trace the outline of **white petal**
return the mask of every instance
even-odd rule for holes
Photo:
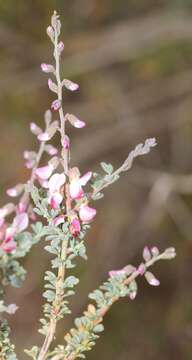
[[[63,185],[64,185],[66,178],[65,174],[61,173],[63,174],[55,173],[54,176],[53,174],[49,180],[48,186],[49,188],[50,193],[52,193],[56,191],[59,191],[62,186]]]

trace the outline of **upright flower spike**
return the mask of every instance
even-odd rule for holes
[[[9,204],[0,209],[0,250],[4,251],[3,260],[8,261],[9,273],[5,275],[5,281],[9,282],[10,268],[12,279],[17,278],[17,269],[21,276],[23,272],[17,266],[19,255],[23,256],[25,250],[23,244],[26,239],[26,253],[32,244],[31,235],[35,235],[35,243],[37,237],[45,237],[50,244],[44,248],[54,257],[51,261],[53,271],[47,271],[45,276],[46,284],[46,290],[43,295],[48,302],[43,309],[45,317],[42,322],[43,326],[41,330],[45,338],[42,348],[34,347],[26,353],[37,360],[56,359],[71,359],[84,357],[84,352],[91,349],[99,332],[103,331],[102,319],[110,308],[112,304],[122,297],[128,297],[133,300],[137,293],[137,286],[136,277],[144,275],[149,283],[154,286],[159,286],[159,281],[148,269],[157,261],[163,259],[171,259],[175,257],[175,248],[168,248],[163,254],[156,248],[145,248],[143,254],[144,261],[138,266],[127,265],[123,269],[109,271],[110,278],[97,290],[89,295],[90,299],[95,300],[95,305],[89,304],[82,317],[75,320],[75,329],[65,336],[66,346],[59,346],[50,350],[53,341],[56,336],[57,321],[70,311],[67,298],[73,292],[72,288],[79,282],[75,276],[66,276],[67,269],[75,266],[75,259],[79,254],[82,258],[86,258],[86,252],[84,238],[86,231],[96,214],[96,209],[89,206],[89,201],[99,199],[102,190],[111,184],[125,171],[130,169],[135,158],[148,153],[156,144],[155,139],[148,139],[134,148],[120,167],[115,172],[112,165],[103,163],[103,168],[105,175],[101,178],[94,176],[89,193],[84,193],[83,187],[88,183],[92,176],[90,171],[81,177],[78,168],[70,168],[69,137],[65,134],[67,121],[76,128],[83,128],[85,123],[72,114],[65,114],[62,105],[62,86],[71,91],[78,91],[79,85],[67,79],[62,80],[60,73],[60,56],[64,48],[63,42],[59,40],[61,24],[56,11],[52,17],[51,24],[47,29],[47,33],[54,46],[55,67],[46,63],[41,64],[42,71],[46,73],[51,72],[56,79],[55,83],[49,78],[48,83],[49,89],[57,94],[51,106],[52,111],[59,111],[57,115],[60,121],[59,127],[57,121],[52,121],[52,114],[49,109],[45,114],[45,130],[41,130],[34,122],[30,126],[31,130],[37,137],[40,142],[38,152],[25,152],[24,157],[27,162],[26,166],[32,168],[31,176],[17,205]],[[51,140],[57,129],[61,136],[61,153],[57,156],[57,149],[46,142]],[[45,152],[51,156],[47,166],[40,166],[40,160]],[[10,314],[15,312],[16,306],[12,304],[5,307],[4,311]],[[35,203],[35,215],[30,203],[28,191],[32,192],[32,196]],[[31,227],[23,234],[19,235],[28,228],[29,219],[33,221],[37,219],[37,223]],[[10,196],[16,196],[17,189],[13,188],[7,190]],[[13,220],[9,224],[6,215],[13,215]],[[42,223],[38,221],[39,214],[43,219]],[[33,185],[38,180],[38,189]],[[0,313],[2,309],[2,304],[0,300]],[[13,269],[9,266],[13,264]]]

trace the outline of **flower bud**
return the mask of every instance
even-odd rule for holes
[[[65,116],[66,120],[68,120],[72,126],[74,126],[76,128],[82,128],[86,126],[85,122],[83,121],[82,121],[72,114],[66,114]]]
[[[48,36],[49,36],[52,42],[54,42],[54,30],[52,26],[48,26],[47,28],[47,32],[46,30]]]
[[[30,129],[33,134],[37,136],[42,132],[42,129],[33,122],[31,122],[30,125]]]
[[[46,73],[51,73],[55,72],[55,70],[53,66],[49,64],[43,63],[41,65],[41,70]]]
[[[67,149],[65,150],[69,149],[70,145],[70,140],[68,136],[66,134],[65,136],[62,143],[64,149]]]
[[[75,91],[79,89],[79,85],[75,83],[70,80],[66,79],[65,78],[62,82],[62,86],[63,86],[67,89],[71,91]]]
[[[61,105],[61,104],[60,100],[56,99],[58,100],[54,100],[51,105],[51,110],[54,111],[58,111],[60,109]]]

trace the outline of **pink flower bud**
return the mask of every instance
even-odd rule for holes
[[[63,86],[67,89],[71,91],[75,91],[79,89],[79,85],[75,83],[70,80],[66,79],[65,78],[62,82],[62,86]]]
[[[6,191],[8,192],[6,192],[8,196],[12,197],[16,197],[20,195],[24,189],[24,185],[20,184],[16,185],[16,186],[11,188]]]
[[[52,26],[48,26],[47,28],[47,32],[46,30],[47,34],[53,43],[54,41],[54,28],[53,30]]]
[[[156,278],[155,278],[154,274],[148,271],[145,273],[145,277],[148,283],[153,286],[158,286],[160,285],[160,281]]]
[[[61,40],[58,45],[59,54],[61,54],[63,52],[64,48],[64,44]]]
[[[86,125],[84,121],[82,121],[72,114],[66,114],[65,116],[66,120],[68,120],[71,124],[73,126],[76,128],[82,128],[86,126]]]
[[[77,237],[80,232],[81,228],[80,223],[78,219],[79,218],[74,218],[72,221],[69,229],[71,233],[75,238],[76,235]]]
[[[41,128],[37,126],[34,122],[31,122],[30,125],[30,129],[33,134],[37,136],[42,132]]]
[[[49,78],[48,81],[48,86],[50,90],[56,93],[57,93],[58,88],[56,84]]]
[[[51,65],[44,63],[42,63],[41,66],[41,70],[46,73],[51,73],[55,71],[54,67]]]
[[[51,110],[54,111],[58,111],[59,110],[61,106],[61,102],[58,100],[54,100],[51,105]]]
[[[15,188],[11,188],[6,191],[6,192],[8,196],[13,197],[17,197],[18,193],[17,195],[17,190]]]
[[[96,213],[96,209],[92,208],[87,205],[81,205],[79,211],[79,216],[82,221],[86,223],[89,222],[95,217]]]
[[[146,262],[150,260],[151,258],[151,254],[149,248],[146,246],[145,245],[143,252],[143,258]]]
[[[64,149],[69,149],[70,145],[70,140],[68,136],[66,134],[62,143]]]
[[[145,271],[146,271],[146,267],[145,264],[141,263],[138,268],[138,272],[139,272],[141,276],[144,275]]]
[[[61,215],[57,217],[53,220],[53,224],[56,226],[60,226],[59,225],[65,222],[65,216],[63,215]]]

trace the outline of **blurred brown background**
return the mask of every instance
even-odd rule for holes
[[[89,359],[131,360],[192,359],[192,164],[192,0],[27,0],[0,0],[0,118],[1,130],[0,153],[1,172],[0,181],[1,205],[7,200],[4,194],[6,188],[28,178],[28,171],[23,168],[22,151],[36,147],[28,130],[29,121],[35,121],[42,125],[44,111],[49,107],[52,97],[47,88],[47,78],[40,70],[40,63],[44,61],[51,62],[51,47],[45,32],[53,10],[57,9],[61,16],[65,46],[63,61],[63,75],[80,83],[80,92],[73,94],[65,93],[66,110],[76,114],[87,122],[87,129],[70,133],[73,138],[72,162],[79,165],[82,171],[89,169],[98,169],[100,160],[109,161],[118,166],[134,146],[148,137],[156,137],[159,145],[151,154],[137,160],[132,170],[106,191],[105,198],[95,204],[99,212],[87,239],[89,263],[79,262],[77,270],[80,275],[81,281],[77,289],[77,295],[72,301],[73,315],[80,315],[87,303],[87,294],[106,278],[109,269],[121,267],[129,262],[138,263],[144,244],[158,245],[160,249],[175,245],[178,255],[175,261],[168,263],[159,263],[154,270],[161,281],[161,288],[150,288],[143,280],[139,280],[139,295],[133,303],[126,299],[115,305],[105,319],[106,332],[102,335],[93,352],[88,354]],[[16,302],[20,309],[11,320],[12,335],[21,359],[25,359],[21,349],[43,340],[37,333],[38,320],[41,315],[43,272],[49,265],[49,258],[43,251],[43,245],[38,245],[24,262],[29,274],[21,290],[8,290],[7,301]],[[73,322],[69,316],[60,326],[60,339]]]

